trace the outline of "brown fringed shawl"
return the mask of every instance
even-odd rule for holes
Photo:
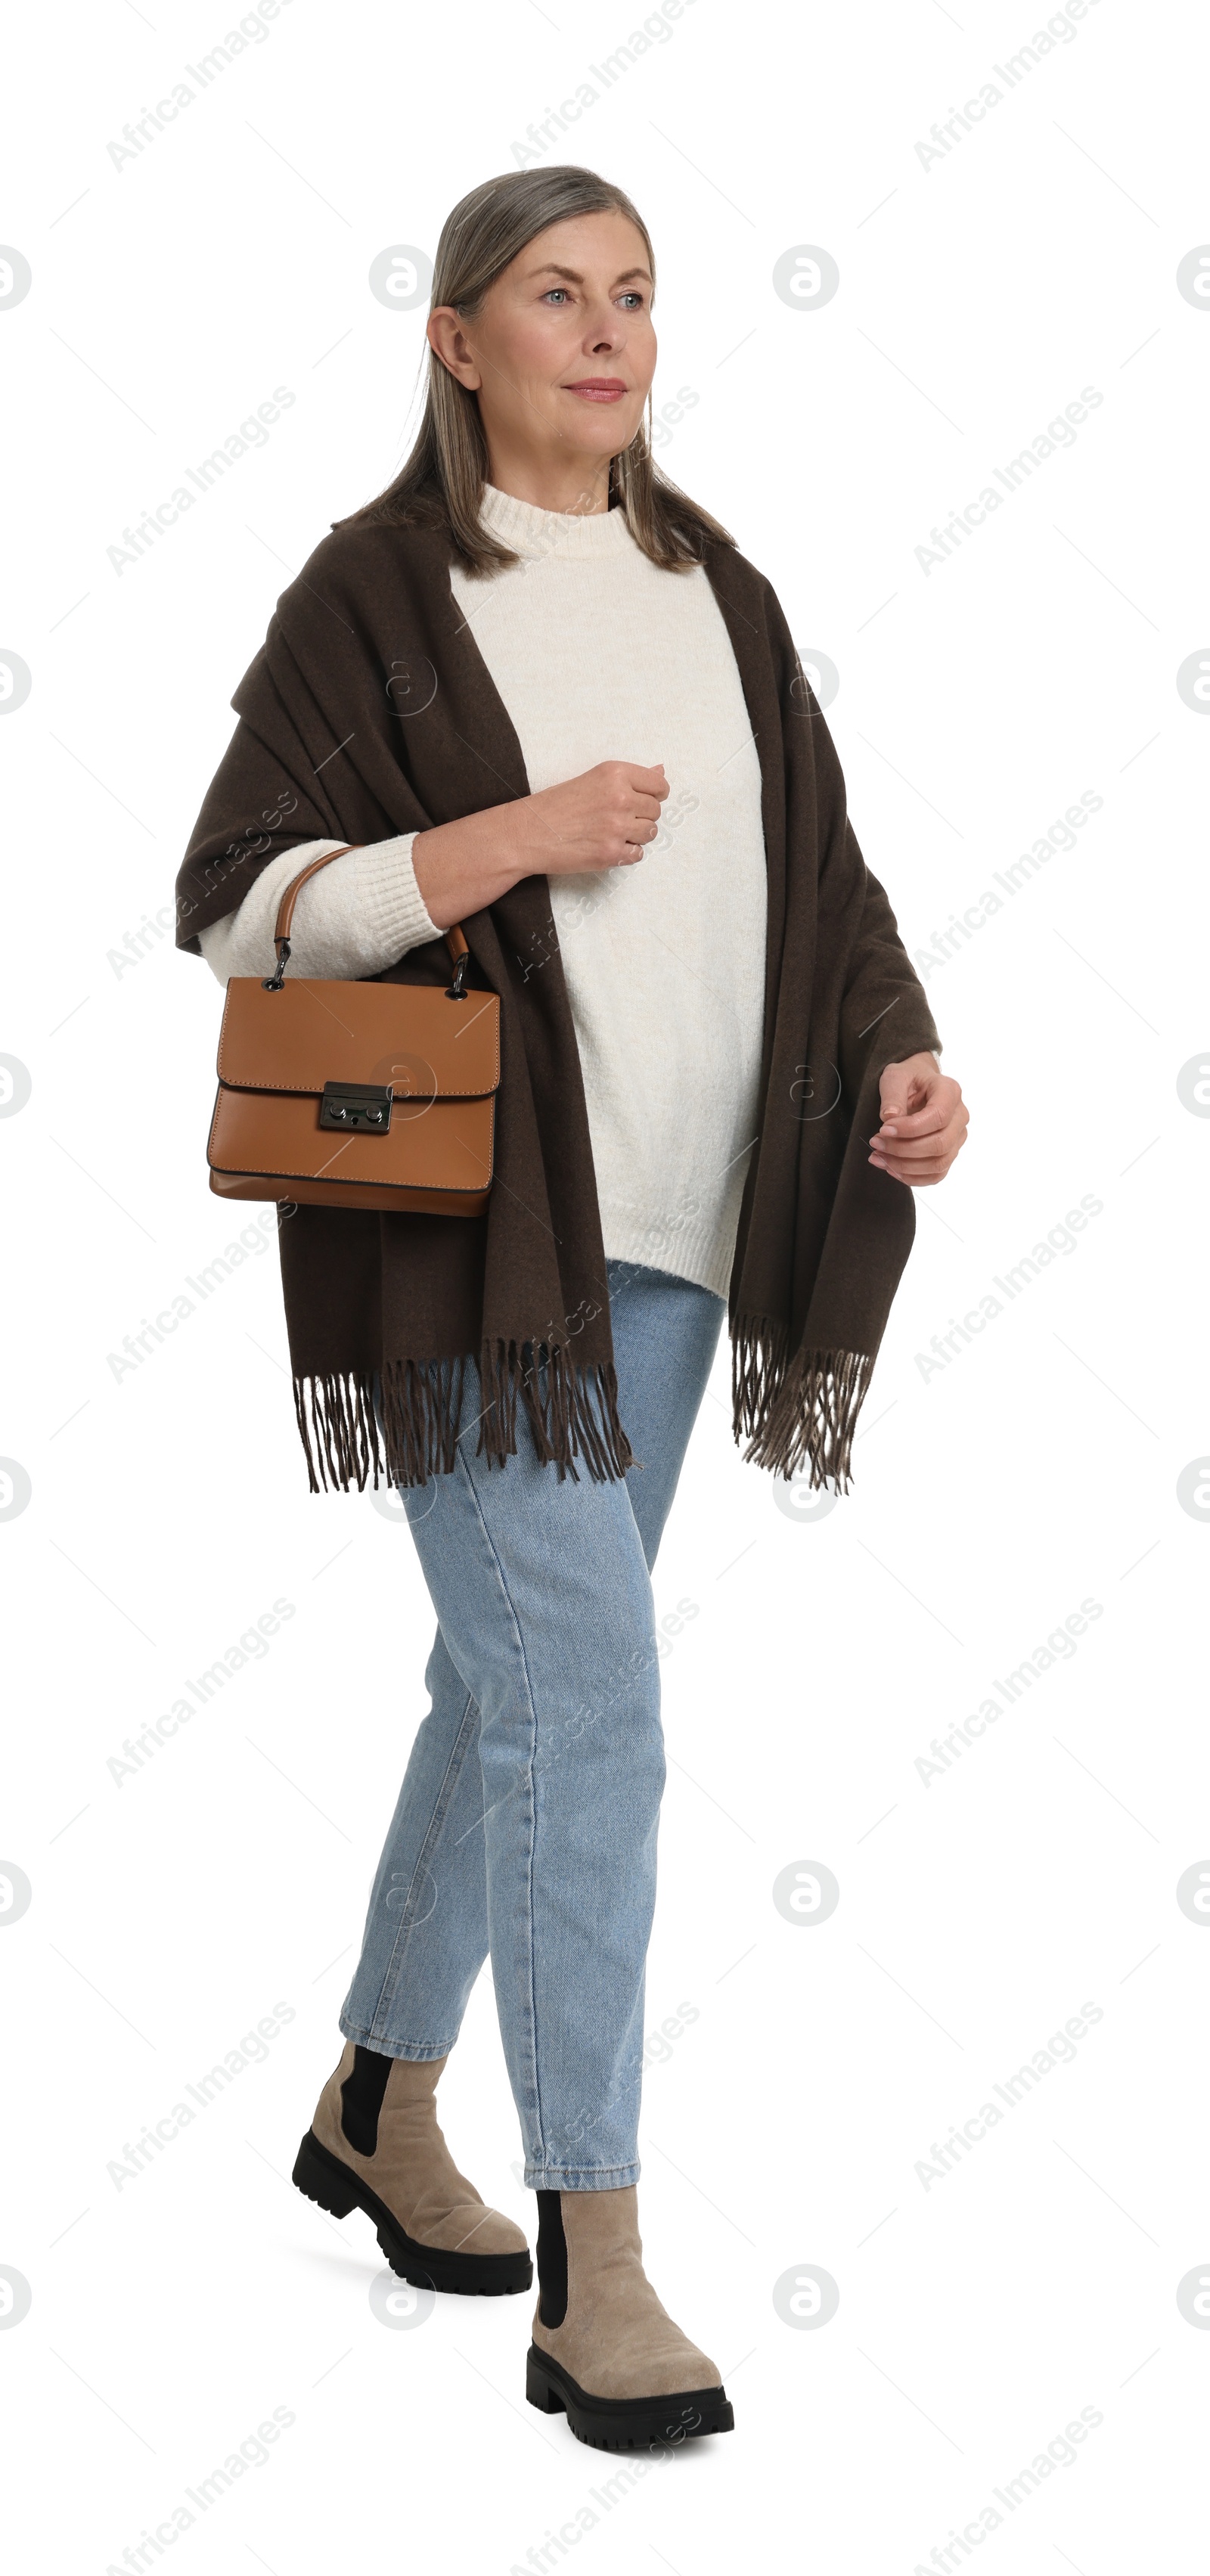
[[[736,1434],[749,1458],[783,1475],[848,1481],[853,1431],[915,1227],[911,1191],[868,1164],[882,1067],[940,1042],[884,893],[867,871],[849,822],[838,758],[769,583],[731,547],[711,541],[703,559],[735,652],[760,762],[768,884],[768,941],[759,1138],[743,1198],[730,1294]],[[545,877],[531,877],[465,923],[476,983],[501,995],[502,1068],[492,1202],[481,1220],[299,1208],[281,1221],[280,1248],[297,1409],[312,1485],[379,1482],[380,1450],[373,1383],[381,1385],[388,1479],[409,1486],[453,1467],[465,1358],[476,1360],[483,1390],[478,1449],[495,1463],[515,1452],[517,1403],[525,1404],[542,1460],[604,1480],[625,1472],[633,1457],[618,1412],[604,1255],[580,1065]],[[334,530],[281,597],[266,639],[232,700],[240,721],[206,798],[177,882],[178,946],[198,951],[198,932],[234,909],[269,860],[300,842],[329,837],[361,845],[450,821],[530,792],[517,736],[449,587],[450,545],[435,529],[363,522]],[[443,942],[411,951],[378,981],[446,981]]]

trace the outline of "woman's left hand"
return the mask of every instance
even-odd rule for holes
[[[902,1062],[886,1065],[880,1077],[880,1131],[871,1140],[870,1163],[911,1187],[933,1186],[944,1178],[965,1141],[970,1116],[957,1081],[943,1075],[933,1054],[924,1051]]]

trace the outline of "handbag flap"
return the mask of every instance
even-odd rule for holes
[[[289,977],[277,991],[268,991],[258,977],[238,977],[228,982],[217,1060],[219,1082],[238,1089],[322,1094],[328,1082],[392,1086],[397,1097],[472,1098],[493,1094],[499,1083],[499,1000],[496,994],[469,990],[461,1001],[450,1000],[442,987]]]

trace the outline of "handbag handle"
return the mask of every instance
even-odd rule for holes
[[[283,987],[285,967],[291,952],[290,931],[298,895],[310,878],[333,861],[358,845],[343,845],[310,861],[285,887],[280,898],[274,933],[277,964],[273,978],[262,980],[265,991],[280,991]],[[454,922],[443,933],[454,969],[453,983],[447,990],[447,998],[465,999],[465,982],[470,960],[468,944],[460,924]]]

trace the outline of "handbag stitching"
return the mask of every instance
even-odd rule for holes
[[[421,1181],[395,1182],[385,1176],[363,1176],[355,1179],[329,1173],[310,1173],[260,1160],[255,1165],[233,1166],[217,1162],[211,1152],[222,1090],[232,1088],[220,1083],[207,1142],[207,1162],[209,1170],[222,1172],[234,1177],[250,1177],[256,1174],[341,1187],[421,1192],[431,1196],[487,1194],[494,1180],[494,1139],[495,1121],[494,1098],[491,1105],[491,1160],[485,1181],[466,1186],[446,1181],[427,1183]]]
[[[228,1042],[226,1007],[220,1033],[216,1070],[220,1081],[230,1088],[268,1090],[317,1096],[323,1085],[281,1083],[241,1084],[224,1075],[224,1050]],[[452,1088],[437,1093],[436,1097],[463,1098],[487,1096],[488,1091],[498,1088],[500,1079],[500,1055],[499,1014],[497,1006],[494,1030],[493,1076],[489,1085]],[[489,998],[498,1002],[498,997],[493,995]]]
[[[279,1081],[257,1083],[236,1081],[224,1075],[220,1069],[218,1075],[220,1089],[231,1091],[263,1093],[273,1096],[288,1095],[322,1098],[323,1086],[311,1084],[294,1085]],[[442,1089],[431,1095],[428,1106],[437,1105],[442,1101],[493,1097],[499,1086],[498,1074],[494,1084],[463,1089]],[[417,1094],[403,1094],[399,1097],[404,1100],[424,1097]],[[354,1083],[355,1077],[349,1076],[348,1080]]]
[[[429,1184],[419,1182],[395,1183],[367,1178],[344,1180],[334,1175],[300,1172],[289,1168],[262,1163],[254,1166],[235,1167],[209,1162],[209,1169],[233,1178],[280,1177],[305,1184],[309,1182],[328,1187],[387,1190],[400,1194],[409,1193],[431,1196],[464,1196],[487,1195],[491,1179],[467,1188],[448,1182]]]

